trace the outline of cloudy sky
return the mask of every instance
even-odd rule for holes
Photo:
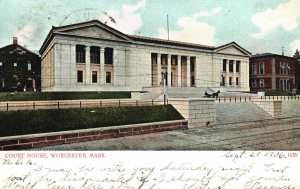
[[[283,47],[285,55],[292,56],[296,48],[300,50],[300,0],[189,0],[73,0],[0,0],[0,47],[7,45],[12,43],[12,37],[18,37],[19,43],[32,50],[38,50],[52,26],[58,26],[90,20],[97,19],[127,34],[133,34],[167,39],[167,14],[169,19],[170,40],[182,41],[217,46],[234,41],[236,42],[253,54],[267,52],[281,54]],[[108,15],[114,19],[116,23],[114,23],[109,19]]]

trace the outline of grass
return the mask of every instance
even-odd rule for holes
[[[0,101],[32,101],[53,100],[68,100],[89,99],[113,99],[128,98],[132,97],[130,92],[23,92],[15,93],[1,92],[0,95]]]
[[[183,117],[170,105],[165,106],[161,105],[159,106],[129,107],[118,107],[86,109],[78,109],[40,110],[0,112],[0,137],[17,135],[41,133],[82,129],[102,127],[122,125],[153,122],[173,120],[183,119]]]
[[[288,96],[288,93],[290,92],[286,91],[266,91],[265,94],[267,96]]]

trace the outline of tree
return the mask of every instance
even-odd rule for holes
[[[300,90],[300,53],[298,49],[296,49],[296,51],[293,56],[295,58],[294,63],[295,61],[295,74],[296,86],[298,93]]]

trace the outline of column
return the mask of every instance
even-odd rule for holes
[[[187,56],[187,87],[191,87],[191,76],[190,61],[190,56]]]
[[[229,60],[226,60],[226,77],[225,86],[229,86]]]
[[[171,61],[171,55],[167,55],[167,68],[168,76],[167,74],[168,80],[168,84],[167,82],[168,87],[172,87],[171,77],[172,77]]]
[[[86,78],[85,83],[89,85],[90,83],[91,85],[90,76],[91,78],[90,65],[90,47],[86,46],[85,49],[86,56],[85,65],[86,65],[85,78]]]
[[[158,80],[158,86],[162,85],[160,83],[162,79],[161,76],[161,54],[157,54],[157,72],[158,76],[157,74],[158,78],[157,76]]]
[[[236,86],[236,62],[238,61],[233,61],[233,77],[232,81],[235,85],[233,86]]]
[[[71,60],[70,61],[70,85],[75,85],[77,82],[77,75],[76,60],[76,45],[70,45],[71,52],[70,53]]]
[[[54,85],[56,86],[61,85],[62,80],[62,76],[61,69],[63,65],[61,63],[61,44],[56,43],[54,47],[55,48],[54,57],[55,55],[54,59],[55,57],[54,64],[54,75],[51,77],[54,77]]]
[[[177,57],[177,62],[178,70],[177,68],[178,74],[178,87],[181,87],[181,74],[182,70],[181,65],[181,57],[179,54]]]
[[[100,48],[100,82],[101,84],[105,84],[105,69],[104,54],[104,50],[105,50],[104,48]]]

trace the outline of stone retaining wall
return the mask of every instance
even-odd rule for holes
[[[211,126],[216,124],[216,116],[215,99],[211,98],[193,98],[195,99],[189,98],[190,99],[184,98],[180,98],[176,99],[169,99],[168,102],[170,104],[186,119],[188,120],[188,126],[189,128],[193,128],[205,126]]]
[[[252,100],[252,102],[264,110],[270,115],[273,117],[277,117],[281,115],[282,113],[282,101],[280,100],[271,100],[263,99],[259,99],[257,100]]]
[[[176,120],[174,121],[168,121],[148,123],[131,125],[115,126],[110,127],[89,129],[69,131],[48,133],[40,134],[24,135],[20,136],[4,137],[0,138],[0,150],[15,150],[32,148],[64,144],[82,142],[96,140],[129,136],[153,133],[165,131],[188,129],[188,122],[185,120]]]

